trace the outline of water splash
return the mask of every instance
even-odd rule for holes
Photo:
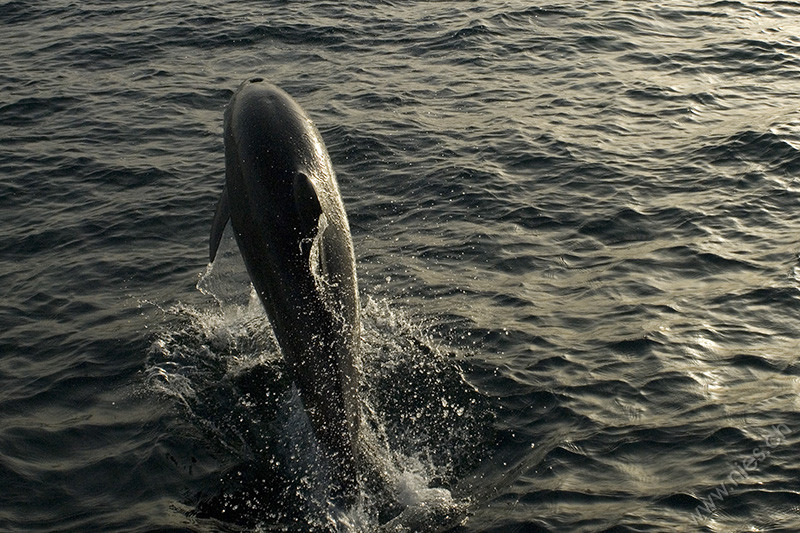
[[[196,516],[251,528],[348,532],[371,531],[437,531],[462,521],[470,505],[469,495],[452,492],[491,441],[491,414],[481,396],[462,377],[459,352],[428,333],[423,320],[414,320],[386,300],[364,299],[362,341],[364,437],[373,465],[378,465],[380,483],[365,482],[356,505],[348,509],[338,508],[330,488],[336,485],[311,430],[300,396],[289,380],[280,351],[254,291],[248,290],[246,300],[241,297],[242,280],[223,267],[218,273],[211,266],[199,277],[198,290],[217,304],[206,307],[179,304],[165,310],[165,324],[152,344],[145,380],[152,391],[172,399],[203,436],[209,447],[219,450],[225,465],[219,485],[193,497]]]

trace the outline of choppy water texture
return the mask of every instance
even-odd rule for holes
[[[307,530],[372,531],[406,510],[405,524],[461,532],[552,531],[795,531],[800,529],[800,388],[797,339],[800,322],[800,4],[793,2],[430,2],[82,2],[17,0],[0,4],[0,287],[0,528],[4,531]],[[382,453],[393,469],[392,497],[365,488],[360,508],[345,512],[333,507],[278,352],[229,233],[214,269],[206,270],[208,228],[223,179],[222,111],[234,88],[251,75],[263,76],[292,94],[317,123],[335,164],[353,232],[364,313],[365,403]]]

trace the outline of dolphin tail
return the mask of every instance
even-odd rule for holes
[[[214,218],[211,229],[209,244],[209,254],[210,262],[214,261],[223,233],[225,227],[230,217],[230,210],[227,190],[224,186],[222,194],[218,202]]]

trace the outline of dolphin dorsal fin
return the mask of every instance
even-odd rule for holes
[[[227,186],[225,186],[217,204],[214,218],[211,229],[209,244],[209,254],[210,262],[214,261],[224,230],[227,223],[230,217],[230,210],[227,190]]]
[[[293,184],[293,192],[295,204],[298,213],[300,224],[299,230],[305,235],[314,234],[317,230],[319,218],[322,213],[322,209],[315,188],[309,177],[304,172],[297,172],[294,177]]]

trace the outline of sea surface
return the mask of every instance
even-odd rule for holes
[[[0,0],[0,532],[191,531],[720,532],[798,532],[800,528],[800,1],[409,2]],[[289,92],[315,120],[334,163],[353,235],[363,316],[363,409],[389,468],[389,487],[363,489],[355,508],[338,508],[268,322],[252,290],[230,229],[215,263],[208,266],[208,235],[224,179],[223,110],[239,83],[260,76]]]

